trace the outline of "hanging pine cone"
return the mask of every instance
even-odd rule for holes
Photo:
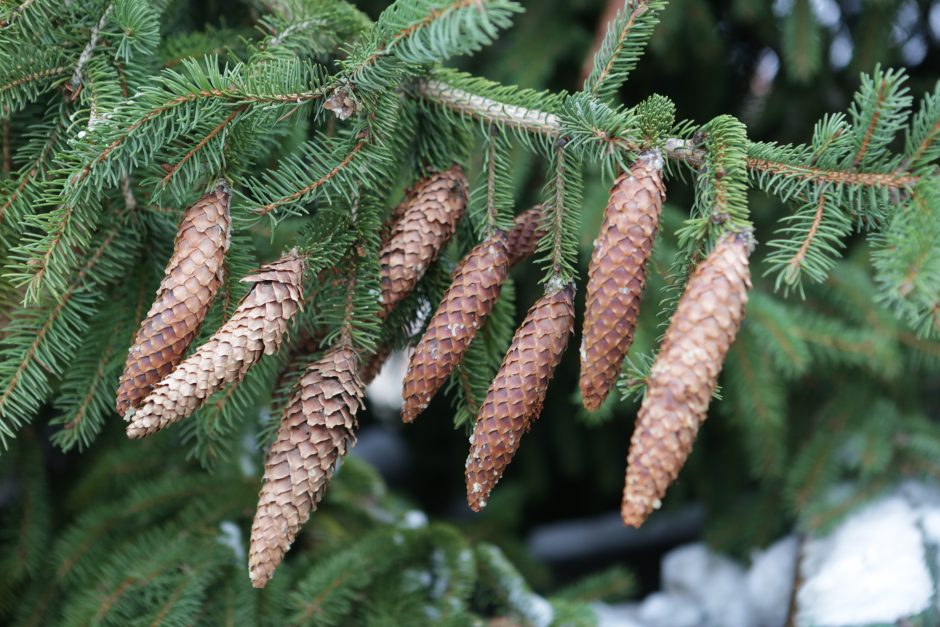
[[[571,285],[540,298],[530,309],[525,319],[516,331],[509,349],[496,376],[490,386],[477,418],[466,466],[467,499],[472,510],[479,511],[486,505],[486,500],[519,447],[521,437],[539,416],[550,379],[562,356],[574,323],[573,295],[575,286]]]
[[[391,236],[380,252],[381,303],[383,316],[411,292],[428,267],[437,257],[456,229],[457,224],[465,211],[468,195],[468,187],[466,178],[460,166],[454,166],[448,170],[434,174],[425,182],[419,185],[399,220],[394,225]]]
[[[179,225],[173,251],[154,301],[146,317],[142,322],[127,358],[116,396],[116,409],[120,416],[139,404],[157,382],[169,373],[181,360],[185,351],[194,338],[223,279],[224,260],[230,243],[230,193],[226,183],[220,182],[214,191],[202,197],[186,210]]]
[[[544,234],[544,230],[541,228],[544,215],[544,207],[539,204],[516,216],[514,227],[505,233],[506,246],[510,256],[508,265],[513,266],[526,259],[533,254],[539,241]]]
[[[631,441],[621,513],[625,525],[639,527],[659,504],[669,486],[675,479],[690,453],[697,431],[703,421],[723,363],[742,321],[750,282],[748,255],[753,242],[750,232],[725,235],[693,273],[674,313],[647,382],[647,387]]]
[[[442,299],[424,334],[413,352],[403,385],[402,420],[411,423],[417,415],[426,408],[432,396],[437,392],[460,362],[473,339],[493,308],[509,272],[509,257],[503,234],[498,232],[474,248],[461,262],[452,274],[452,282]]]
[[[329,352],[307,369],[285,411],[275,440],[267,454],[263,482],[252,527],[249,557],[249,576],[254,587],[263,588],[271,577],[303,525],[318,505],[339,461],[355,443],[356,414],[362,405],[364,385],[357,375],[358,359],[352,348],[340,347]]]
[[[135,438],[146,436],[190,415],[203,404],[209,396],[226,385],[240,380],[262,355],[276,352],[293,316],[302,306],[303,291],[302,286],[303,262],[295,250],[280,259],[264,266],[256,273],[241,279],[253,285],[232,316],[212,337],[157,384],[135,412],[129,414],[128,437]]]
[[[612,187],[599,234],[595,242],[589,272],[580,356],[581,360],[580,387],[584,406],[590,410],[597,410],[606,398],[617,377],[634,335],[640,303],[646,280],[646,268],[653,246],[665,193],[662,181],[662,158],[657,151],[641,155],[631,169],[619,176]]]

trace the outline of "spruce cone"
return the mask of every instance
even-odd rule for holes
[[[493,308],[509,272],[509,258],[503,234],[497,233],[474,248],[461,262],[453,273],[452,282],[428,325],[427,330],[415,348],[403,384],[402,420],[411,423],[417,415],[426,408],[432,396],[437,392],[460,362],[473,339]]]
[[[380,269],[382,314],[386,315],[399,302],[411,292],[428,267],[437,257],[444,246],[453,234],[467,204],[468,192],[466,177],[458,165],[447,170],[433,175],[425,182],[418,185],[402,216],[394,225],[391,236],[380,252]]]
[[[191,414],[202,405],[209,396],[226,385],[240,380],[262,355],[276,352],[293,316],[302,306],[302,286],[303,260],[293,251],[280,259],[264,266],[255,274],[245,277],[241,280],[254,284],[229,320],[205,343],[155,386],[136,411],[129,414],[128,437],[138,438],[151,434]]]
[[[358,359],[352,348],[340,347],[329,352],[307,369],[285,411],[276,439],[267,453],[263,483],[252,527],[249,558],[249,576],[254,587],[263,588],[271,577],[303,525],[318,505],[339,461],[355,443],[356,413],[361,408],[364,386],[357,375]]]
[[[501,477],[519,446],[521,437],[539,416],[550,379],[562,356],[574,323],[573,295],[575,286],[570,285],[553,293],[543,296],[531,307],[525,319],[516,332],[498,373],[492,382],[481,407],[471,440],[471,446],[466,467],[467,499],[472,510],[479,511],[484,507],[489,494]]]
[[[534,252],[539,241],[544,234],[541,224],[544,214],[544,209],[542,205],[537,205],[518,215],[515,219],[515,226],[505,234],[506,245],[510,256],[509,265],[513,266],[531,256]]]
[[[628,172],[621,174],[613,185],[599,235],[595,241],[589,272],[580,355],[581,359],[580,388],[585,408],[596,411],[606,398],[616,379],[634,336],[641,298],[646,280],[646,267],[657,231],[665,191],[662,182],[662,157],[655,152],[642,155]]]
[[[137,407],[153,386],[177,365],[195,336],[223,279],[223,264],[230,242],[230,193],[226,184],[221,181],[216,189],[202,197],[186,210],[179,225],[173,252],[151,308],[142,322],[127,358],[116,396],[116,411],[123,416],[131,407]]]
[[[659,504],[669,485],[674,481],[690,452],[699,427],[706,417],[706,411],[724,360],[742,322],[750,281],[748,256],[753,240],[749,233],[725,235],[692,274],[671,321],[652,369],[631,441],[621,513],[625,525],[639,527]]]

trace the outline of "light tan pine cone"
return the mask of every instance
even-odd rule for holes
[[[358,358],[352,348],[340,347],[330,351],[306,370],[298,385],[290,403],[286,408],[275,440],[267,454],[263,482],[252,527],[249,556],[249,576],[254,587],[264,588],[302,527],[322,498],[339,461],[354,444],[357,425],[356,413],[362,406],[364,385],[358,376]]]
[[[646,280],[646,269],[657,231],[665,191],[662,180],[662,158],[657,151],[641,155],[630,170],[620,175],[612,187],[599,234],[595,242],[590,264],[580,353],[581,367],[579,384],[585,408],[593,411],[598,409],[609,394],[633,339],[642,295]]]
[[[707,409],[726,355],[735,338],[743,317],[750,281],[748,256],[754,241],[749,232],[725,235],[694,271],[678,304],[648,378],[646,391],[631,440],[621,512],[625,525],[639,527],[660,504],[668,487],[675,479],[691,451],[698,429],[706,417]]]
[[[451,284],[442,299],[424,334],[412,354],[403,385],[402,420],[411,423],[426,406],[461,361],[467,349],[494,306],[509,272],[509,257],[503,234],[499,232],[478,245],[464,258],[453,272]]]
[[[302,306],[303,298],[302,280],[303,262],[294,250],[275,262],[263,266],[254,274],[241,279],[253,285],[232,316],[213,336],[156,385],[137,410],[129,414],[128,437],[135,438],[146,436],[190,415],[203,404],[210,395],[228,384],[239,381],[263,355],[276,352],[288,328],[289,321]]]
[[[153,386],[177,365],[195,336],[223,279],[224,260],[230,244],[230,192],[225,182],[220,182],[215,190],[203,196],[185,211],[179,225],[173,251],[154,301],[146,317],[141,324],[127,358],[116,396],[116,411],[123,416],[130,408],[137,407]]]
[[[429,266],[437,257],[455,231],[456,227],[466,208],[468,196],[468,184],[462,169],[457,165],[449,169],[435,174],[418,186],[399,220],[393,226],[391,235],[380,252],[381,305],[383,317],[410,293]]]
[[[552,293],[544,295],[530,308],[525,319],[516,331],[509,349],[495,378],[491,383],[477,418],[465,471],[468,503],[473,511],[480,511],[485,505],[491,491],[501,477],[519,446],[521,438],[540,414],[549,382],[563,354],[574,323],[574,286],[570,285]]]
[[[541,227],[544,216],[544,206],[536,205],[516,217],[514,227],[505,233],[506,245],[510,256],[508,265],[513,266],[525,260],[534,253],[538,243],[546,231]]]

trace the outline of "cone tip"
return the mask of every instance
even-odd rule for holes
[[[148,434],[147,430],[133,423],[127,427],[126,434],[129,439],[140,439],[144,437]]]
[[[273,573],[269,572],[261,572],[255,567],[249,566],[249,577],[252,587],[256,589],[261,589],[265,588]]]

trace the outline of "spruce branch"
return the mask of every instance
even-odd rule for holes
[[[552,138],[562,135],[563,119],[558,114],[530,107],[512,104],[456,87],[443,80],[429,79],[415,83],[413,93],[449,110],[492,124]],[[898,172],[859,172],[817,167],[799,158],[801,150],[779,151],[775,154],[790,154],[796,157],[793,161],[764,157],[774,151],[774,146],[750,141],[747,145],[748,155],[746,165],[752,177],[771,176],[819,185],[830,183],[838,185],[896,189],[905,189],[917,183],[920,177],[902,170]],[[697,167],[703,163],[707,152],[693,141],[679,137],[662,137],[662,149],[665,157]],[[623,150],[636,151],[640,143],[614,138],[618,135],[597,128],[598,138],[606,138]],[[932,140],[925,139],[927,146],[932,145]]]
[[[642,55],[658,21],[658,13],[666,7],[665,0],[627,0],[622,8],[608,25],[607,32],[602,43],[593,60],[593,69],[584,82],[582,90],[592,97],[605,101],[612,99],[620,87],[624,83]]]
[[[351,164],[356,157],[366,146],[368,142],[367,138],[364,134],[358,139],[344,156],[327,172],[314,181],[287,195],[275,199],[265,204],[252,209],[252,212],[260,216],[265,216],[275,209],[286,204],[294,203],[325,185]]]
[[[101,32],[104,28],[114,7],[114,4],[109,4],[96,24],[91,31],[88,43],[87,43],[79,56],[68,84],[66,90],[71,94],[70,98],[73,100],[78,97],[82,87],[84,70],[98,45]]]

